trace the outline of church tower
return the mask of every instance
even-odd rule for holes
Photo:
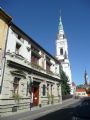
[[[86,71],[86,69],[84,75],[85,85],[88,85],[88,75]]]
[[[72,84],[71,71],[70,64],[68,56],[68,47],[67,40],[65,35],[63,26],[61,16],[60,17],[59,22],[58,33],[56,43],[56,58],[61,61],[61,63],[63,70],[66,74],[69,80],[69,82],[71,90],[71,94],[73,94],[72,91]]]

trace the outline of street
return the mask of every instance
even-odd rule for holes
[[[72,115],[73,107],[77,105],[78,101],[79,100],[70,99],[68,100],[63,101],[63,103],[61,104],[54,105],[46,107],[44,107],[34,110],[33,109],[30,111],[17,114],[9,116],[3,117],[0,118],[0,120],[61,120],[59,119],[64,120],[71,120]]]
[[[57,111],[49,114],[40,118],[34,120],[71,120],[72,118],[72,114],[73,108],[68,108],[70,107],[66,108],[65,108]]]

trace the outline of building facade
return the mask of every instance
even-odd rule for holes
[[[76,92],[76,85],[73,81],[72,83],[72,87],[73,97],[75,96]]]
[[[26,110],[29,109],[34,106],[42,106],[54,103],[61,103],[62,101],[61,93],[60,76],[59,66],[60,64],[58,60],[50,54],[38,44],[18,27],[12,22],[12,18],[0,8],[0,114],[7,113],[9,113],[26,109]]]
[[[86,92],[85,88],[78,88],[77,87],[75,96],[78,98],[87,97],[88,95]]]
[[[58,33],[56,43],[56,58],[61,61],[61,63],[63,70],[66,74],[69,80],[69,82],[71,90],[71,94],[73,94],[72,89],[72,79],[71,70],[70,63],[68,55],[68,46],[67,39],[66,39],[64,31],[62,22],[61,17],[60,15],[59,25],[58,29]]]

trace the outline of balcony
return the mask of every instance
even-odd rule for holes
[[[37,57],[38,58],[42,57],[41,56],[38,51],[34,50],[31,50],[31,54]]]
[[[46,70],[37,64],[32,62],[27,61],[25,58],[20,55],[18,55],[14,53],[9,53],[9,51],[6,55],[6,59],[9,61],[11,61],[18,64],[26,67],[34,70],[40,72],[44,74],[46,74],[52,77],[59,79],[60,78],[59,75],[57,75],[51,71]]]
[[[42,67],[37,64],[33,62],[31,62],[31,67],[34,68],[38,69],[39,70],[45,71]]]

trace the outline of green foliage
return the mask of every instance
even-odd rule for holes
[[[66,95],[70,94],[70,87],[68,83],[68,81],[69,83],[68,78],[65,73],[62,69],[62,66],[60,69],[60,73],[61,85],[62,95]]]

